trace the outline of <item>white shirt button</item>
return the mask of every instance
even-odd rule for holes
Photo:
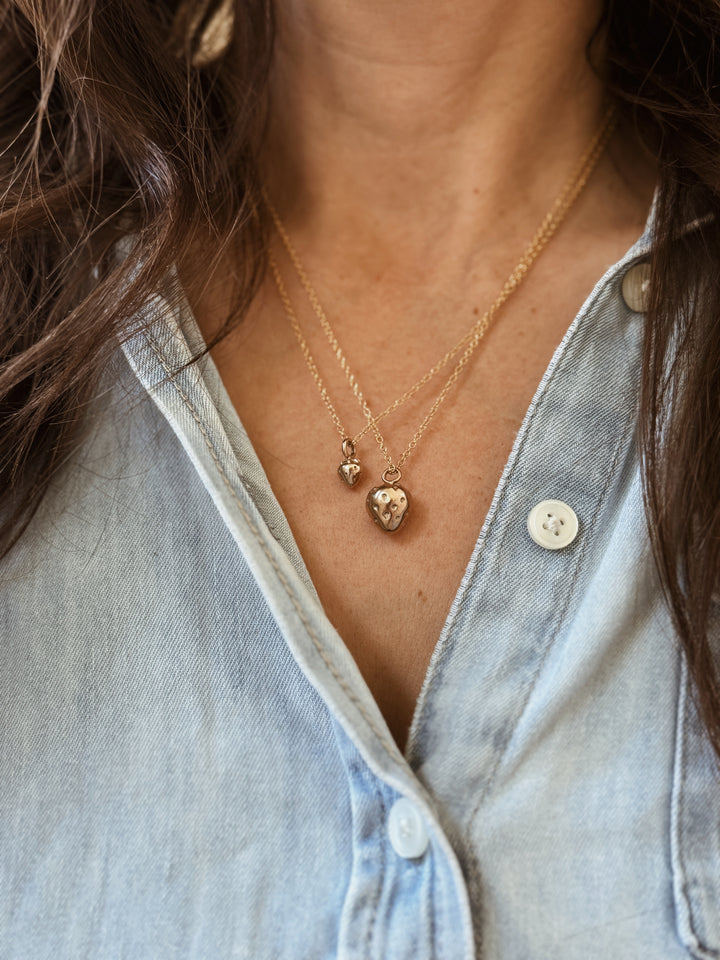
[[[429,837],[421,815],[413,804],[407,798],[400,798],[393,805],[390,811],[388,822],[388,832],[391,845],[398,855],[407,859],[420,858],[425,852],[429,843]]]
[[[624,276],[621,289],[623,298],[629,309],[637,313],[646,312],[648,308],[651,270],[649,262],[641,262],[631,267]]]
[[[531,537],[538,545],[551,550],[558,549],[568,546],[575,538],[578,532],[578,519],[574,511],[564,502],[557,500],[546,500],[539,503],[530,511],[527,521],[527,526]]]

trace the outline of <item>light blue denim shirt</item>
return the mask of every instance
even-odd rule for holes
[[[188,308],[157,297],[109,372],[82,449],[59,478],[24,538],[0,568],[0,959],[5,960],[471,960],[671,960],[720,958],[720,796],[711,751],[692,706],[681,654],[657,584],[646,529],[635,435],[643,315],[629,309],[622,296],[622,277],[648,253],[648,233],[600,280],[562,341],[532,400],[429,667],[405,755],[400,752],[352,658],[328,620],[253,449],[210,359],[177,372],[200,340]],[[549,550],[531,540],[525,520],[535,504],[550,498],[567,502],[579,519],[579,534],[565,549]]]

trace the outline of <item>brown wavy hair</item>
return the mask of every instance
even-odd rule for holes
[[[158,285],[192,238],[209,232],[218,256],[228,242],[236,243],[242,271],[238,280],[236,320],[251,300],[264,267],[265,238],[257,160],[263,133],[266,81],[272,57],[273,20],[270,0],[0,0],[0,485],[0,549],[6,553],[20,538],[54,475],[78,446],[87,408],[102,369],[141,303]],[[652,281],[643,352],[639,431],[648,527],[660,580],[693,677],[696,697],[715,750],[720,758],[720,655],[709,627],[720,576],[720,70],[720,4],[714,0],[606,0],[602,19],[588,49],[626,128],[635,132],[659,168],[657,232],[652,255]],[[119,236],[135,237],[126,262],[113,264],[110,253]],[[207,36],[220,38],[208,56]]]

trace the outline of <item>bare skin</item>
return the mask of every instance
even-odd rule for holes
[[[287,0],[279,5],[278,55],[272,78],[271,128],[264,160],[265,179],[372,408],[379,411],[429,369],[491,303],[600,122],[603,108],[601,85],[586,63],[584,49],[598,12],[587,0],[454,1],[451,9],[423,0],[348,4],[336,0]],[[368,487],[378,482],[384,463],[371,436],[359,448],[366,480],[350,491],[335,476],[341,445],[268,278],[242,325],[212,353],[289,523],[326,612],[350,650],[400,747],[404,746],[423,679],[525,411],[562,336],[601,273],[637,238],[646,219],[654,183],[653,172],[618,135],[562,228],[502,313],[404,469],[403,482],[413,497],[412,515],[396,536],[384,535],[371,524],[363,504]],[[286,260],[281,263],[294,303],[342,420],[356,433],[364,421]],[[443,383],[441,377],[382,424],[391,451],[399,456]],[[204,291],[188,291],[202,330],[210,338],[227,299],[227,263]]]

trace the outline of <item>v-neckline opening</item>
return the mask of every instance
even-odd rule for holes
[[[455,629],[480,555],[485,546],[492,524],[526,439],[533,414],[546,390],[554,372],[583,319],[589,312],[600,293],[630,262],[647,254],[654,208],[653,204],[644,231],[623,257],[610,267],[597,282],[563,336],[534,392],[494,491],[492,499],[426,668],[420,692],[415,703],[411,722],[405,744],[401,752],[410,766],[416,758],[417,738],[437,669]],[[292,531],[289,521],[273,490],[257,453],[209,350],[201,360],[200,374],[238,463],[249,466],[256,479],[261,478],[271,495],[273,517],[267,514],[268,501],[262,506],[246,483],[246,488],[262,516],[269,533],[283,549],[297,575],[298,582],[317,606],[328,627],[350,653],[342,636],[329,619]],[[206,344],[194,313],[176,272],[174,278],[178,324],[192,354],[196,356],[206,350]],[[377,701],[353,657],[359,679],[377,707]],[[383,715],[388,737],[393,738]]]

